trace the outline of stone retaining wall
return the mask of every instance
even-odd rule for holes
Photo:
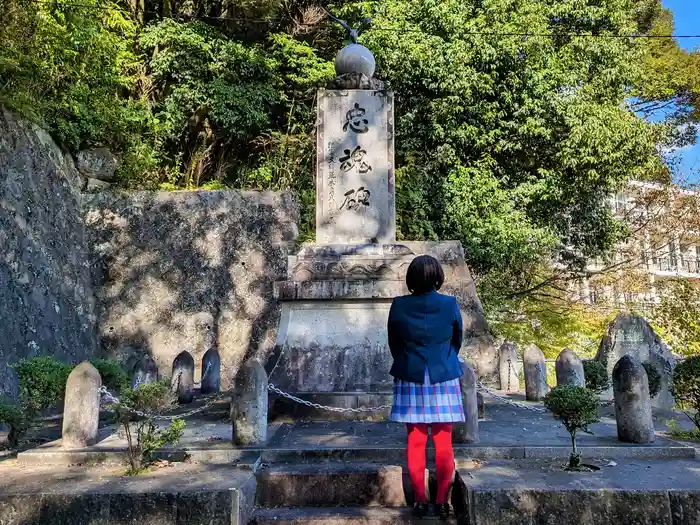
[[[63,153],[48,135],[38,127],[4,110],[0,110],[0,314],[0,395],[17,396],[17,380],[9,365],[23,358],[39,355],[52,355],[67,362],[77,362],[97,354],[95,331],[95,310],[90,274],[90,261],[80,207],[82,180],[70,156]]]
[[[170,375],[173,359],[184,349],[195,357],[197,379],[201,373],[201,357],[210,347],[217,347],[221,357],[221,388],[227,390],[242,361],[253,356],[265,358],[274,344],[281,310],[272,296],[272,282],[285,276],[287,256],[297,236],[298,208],[291,194],[227,191],[200,191],[196,192],[148,192],[124,193],[106,192],[94,195],[84,204],[85,220],[89,231],[93,272],[99,315],[99,335],[103,351],[130,364],[147,352],[154,357],[162,375]]]

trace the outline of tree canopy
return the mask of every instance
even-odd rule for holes
[[[378,74],[396,94],[397,208],[399,236],[404,239],[459,239],[488,297],[517,297],[541,286],[542,268],[582,269],[588,259],[603,255],[629,232],[612,215],[606,201],[629,179],[668,180],[669,172],[661,147],[692,140],[684,124],[695,122],[698,116],[698,54],[685,53],[670,39],[631,38],[636,33],[671,33],[673,17],[655,0],[372,0],[324,4],[329,10],[354,25],[367,16],[373,19],[359,39],[375,53]],[[342,28],[329,21],[317,0],[187,0],[102,1],[96,6],[65,0],[47,3],[30,0],[7,0],[1,4],[0,102],[42,123],[69,150],[104,144],[122,155],[121,182],[125,187],[294,189],[304,206],[302,231],[313,236],[315,93],[334,76],[333,59],[342,43]],[[665,103],[674,109],[671,116],[660,121],[643,118]]]

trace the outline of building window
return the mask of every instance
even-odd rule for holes
[[[678,262],[675,242],[670,240],[669,245],[669,256],[670,270],[675,272],[678,268]]]

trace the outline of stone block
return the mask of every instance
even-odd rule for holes
[[[333,91],[320,90],[318,94],[317,158],[316,241],[320,244],[366,244],[391,243],[395,241],[394,152],[393,115],[393,95],[384,91],[359,90]]]
[[[201,387],[200,389],[202,394],[211,394],[220,392],[221,374],[221,363],[219,353],[217,349],[212,347],[205,353],[202,359],[202,370]]]
[[[618,436],[620,441],[643,444],[655,442],[655,433],[647,375],[645,370],[640,361],[630,355],[624,355],[615,365],[612,378],[614,394],[614,399]]]
[[[171,390],[176,393],[180,404],[188,404],[192,402],[194,398],[194,369],[195,365],[193,356],[188,351],[182,351],[175,359],[172,366],[171,385]]]
[[[516,392],[520,390],[520,379],[518,373],[518,368],[519,358],[517,344],[505,341],[499,349],[499,365],[500,387],[501,391]]]
[[[110,190],[112,187],[111,183],[97,179],[93,178],[88,178],[86,183],[85,190],[88,193],[95,193],[103,191]]]
[[[76,167],[81,174],[85,177],[103,181],[111,182],[115,180],[116,174],[116,170],[119,164],[118,158],[107,148],[103,147],[78,151],[76,158]]]
[[[672,410],[675,405],[675,401],[670,391],[670,384],[676,361],[671,352],[645,319],[637,315],[626,313],[620,313],[609,325],[606,334],[601,341],[599,349],[595,359],[605,365],[611,377],[617,361],[626,354],[630,354],[643,363],[650,363],[655,366],[661,377],[661,388],[659,393],[652,401],[652,406],[666,410]],[[612,388],[607,395],[612,398]]]
[[[675,525],[671,520],[670,506],[667,493],[660,491],[574,490],[551,490],[523,489],[501,490],[474,488],[471,495],[472,517],[471,525],[508,525],[539,524],[554,525],[565,523],[584,525],[619,524],[650,525]]]
[[[102,383],[100,375],[96,368],[88,362],[83,362],[72,371],[67,379],[62,428],[62,447],[67,449],[84,448],[94,444],[97,438],[101,397],[100,390]]]
[[[583,363],[579,356],[574,352],[568,349],[564,349],[557,358],[555,364],[555,369],[558,386],[566,384],[570,384],[574,386],[585,387],[585,377]]]
[[[523,360],[523,368],[525,381],[526,397],[528,401],[541,401],[548,392],[548,386],[546,378],[546,366],[545,357],[542,351],[536,346],[531,344],[525,350]]]
[[[453,425],[453,442],[462,444],[479,443],[479,432],[478,423],[479,415],[477,395],[477,380],[476,375],[473,369],[466,361],[461,361],[463,374],[460,378],[462,401],[465,413],[465,423],[457,423]]]
[[[299,507],[325,505],[354,505],[400,507],[406,504],[404,490],[403,469],[399,466],[385,466],[368,463],[334,463],[296,464],[285,466],[275,466],[262,470],[258,475],[257,505],[269,507]]]
[[[268,413],[268,382],[267,375],[261,363],[255,359],[250,359],[240,370],[236,381],[231,403],[232,437],[234,444],[239,446],[264,444],[267,439]]]
[[[700,525],[700,493],[680,490],[678,491],[670,491],[669,495],[672,518],[673,525]]]

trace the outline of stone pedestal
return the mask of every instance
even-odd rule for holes
[[[464,342],[461,353],[473,362],[485,364],[484,370],[498,370],[498,354],[488,333],[484,315],[459,241],[435,243],[411,243],[383,245],[307,246],[289,260],[288,280],[275,283],[275,295],[282,303],[282,315],[275,351],[268,360],[266,367],[271,383],[285,391],[322,404],[349,408],[390,404],[393,379],[389,374],[392,359],[388,346],[386,327],[392,298],[408,293],[405,284],[405,274],[409,264],[419,254],[433,255],[442,263],[447,278],[441,292],[458,297],[464,322]],[[294,412],[300,416],[333,417],[330,413]],[[273,412],[289,412],[278,403]]]

